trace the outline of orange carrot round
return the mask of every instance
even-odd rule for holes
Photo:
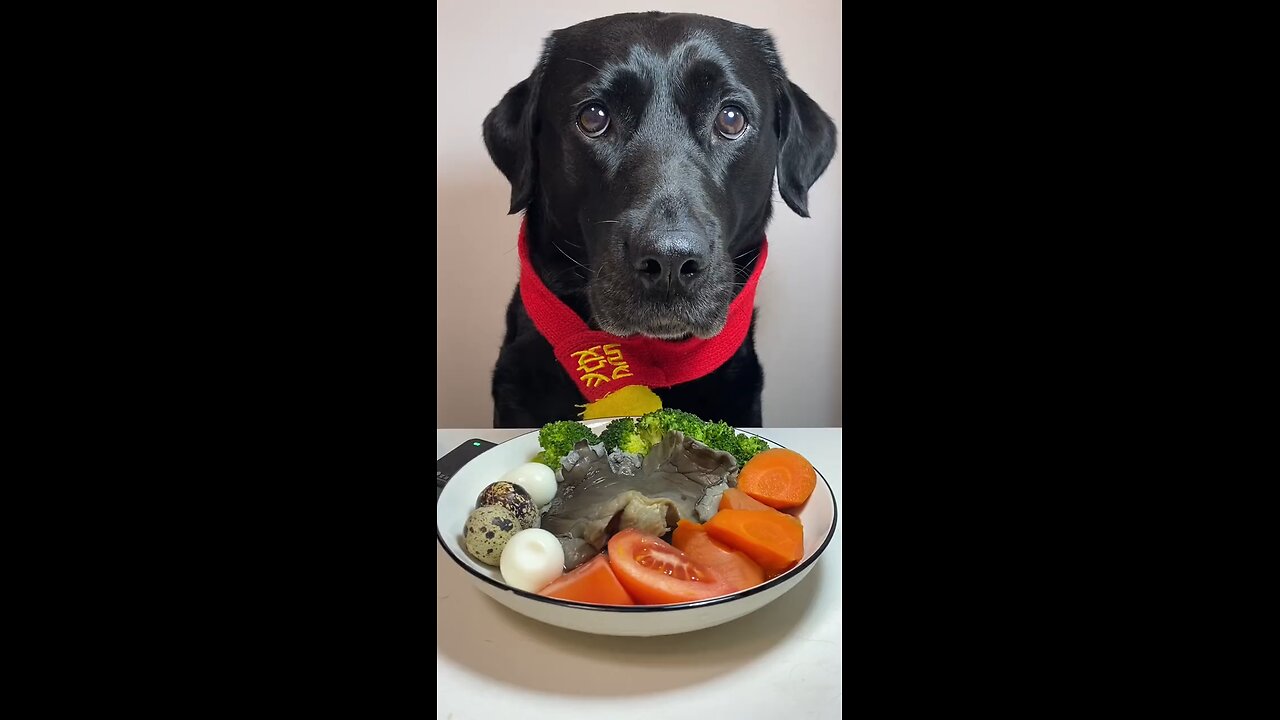
[[[771,510],[774,509],[762,503],[736,488],[730,488],[722,494],[719,509],[722,510],[728,509],[749,510]]]
[[[674,544],[694,561],[702,564],[713,571],[736,591],[748,589],[764,582],[764,573],[761,567],[743,552],[733,549],[711,537],[701,525],[697,529],[681,534],[677,531]]]
[[[816,471],[804,457],[794,451],[782,448],[772,448],[759,453],[750,459],[740,472],[738,479],[738,488],[756,500],[775,509],[785,509],[802,505],[815,489],[817,480]]]
[[[688,538],[694,534],[699,533],[705,533],[705,527],[697,522],[686,519],[680,519],[672,534],[672,545],[683,551]]]
[[[774,577],[795,565],[803,556],[804,550],[802,525],[796,518],[773,510],[764,511],[744,510],[721,510],[703,526],[711,537],[736,550],[740,551],[756,562],[769,577]]]

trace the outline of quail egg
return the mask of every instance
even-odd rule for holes
[[[555,496],[557,488],[555,476],[555,472],[547,466],[540,463],[531,462],[523,464],[508,472],[500,478],[499,482],[508,482],[520,486],[526,490],[539,508],[546,506]]]
[[[511,537],[522,530],[519,520],[509,509],[500,505],[490,505],[473,510],[468,518],[464,530],[464,541],[467,551],[478,560],[484,563],[495,566],[499,566],[504,549]]]
[[[500,481],[491,484],[484,489],[478,498],[476,506],[500,505],[510,510],[520,522],[520,529],[537,528],[540,524],[540,513],[537,506],[533,501],[529,493],[523,487],[510,482]]]

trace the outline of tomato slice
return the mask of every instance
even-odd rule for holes
[[[764,573],[760,565],[740,551],[735,550],[712,538],[707,532],[704,526],[682,520],[673,536],[673,544],[691,559],[709,569],[735,591],[744,590],[760,584],[765,580]]]
[[[619,581],[638,604],[672,604],[706,599],[730,593],[734,590],[710,570],[689,558],[686,554],[656,537],[628,528],[614,535],[608,542],[609,563]]]
[[[622,605],[634,605],[635,603],[618,581],[607,560],[603,555],[598,555],[590,561],[557,579],[539,591],[539,595],[587,603]]]

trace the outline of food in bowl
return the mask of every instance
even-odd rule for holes
[[[562,575],[564,563],[563,550],[557,538],[545,530],[532,528],[520,532],[511,537],[504,548],[500,562],[500,568],[504,581],[516,588],[531,592],[543,588]]]
[[[799,453],[771,447],[763,440],[677,410],[660,410],[637,419],[625,418],[611,422],[599,436],[582,423],[551,422],[538,433],[541,449],[535,460],[548,470],[554,462],[555,489],[550,498],[542,487],[537,517],[532,519],[520,501],[531,494],[511,472],[483,492],[466,525],[466,550],[483,563],[500,566],[506,584],[541,596],[601,605],[668,605],[702,601],[748,590],[793,569],[804,557],[804,523],[790,511],[803,505],[816,486],[816,472]],[[472,518],[506,517],[511,498],[518,498],[513,531],[483,529],[472,551]]]
[[[637,605],[586,603],[567,596],[544,595],[515,588],[503,581],[498,567],[481,562],[466,551],[462,528],[483,489],[512,469],[543,453],[537,430],[507,439],[469,462],[450,479],[437,498],[438,581],[445,582],[445,575],[456,569],[476,591],[512,611],[536,621],[569,630],[602,635],[638,637],[672,635],[704,629],[729,622],[760,610],[802,585],[820,565],[820,560],[835,542],[838,526],[838,510],[835,491],[823,475],[824,468],[817,465],[818,485],[806,503],[784,511],[803,522],[804,555],[797,565],[776,577],[748,589],[701,601],[662,605]],[[585,420],[584,424],[600,437],[613,418]],[[758,439],[766,448],[783,446],[767,437],[743,430],[738,433]],[[729,507],[735,493],[727,492],[720,498],[723,507]],[[607,565],[609,557],[601,553],[599,561]]]
[[[539,508],[530,494],[523,485],[517,485],[504,479],[486,486],[477,499],[475,507],[480,508],[487,506],[498,505],[510,510],[523,528],[538,528],[540,523],[540,513]]]
[[[508,508],[498,505],[489,505],[474,509],[468,517],[464,529],[464,539],[466,550],[471,556],[484,563],[495,566],[499,565],[502,553],[510,538],[522,530],[519,520]]]

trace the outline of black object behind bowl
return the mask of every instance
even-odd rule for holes
[[[496,447],[496,443],[477,438],[470,438],[437,460],[437,501],[447,483],[463,466],[492,447]]]

